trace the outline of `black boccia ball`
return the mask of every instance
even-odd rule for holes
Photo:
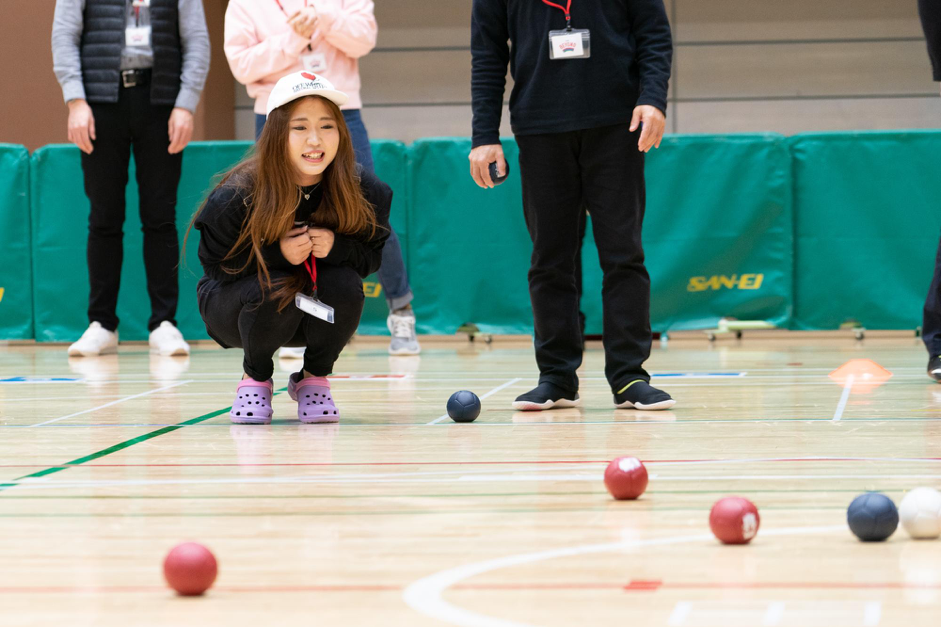
[[[883,494],[874,492],[860,495],[853,500],[847,511],[847,522],[852,532],[862,541],[883,541],[892,535],[897,528],[899,521],[898,511],[892,500]]]
[[[451,395],[447,404],[447,414],[456,422],[468,423],[472,422],[479,416],[481,409],[481,404],[477,395],[469,391],[458,391]]]
[[[499,185],[505,181],[508,177],[510,173],[510,169],[509,162],[506,162],[504,175],[500,178],[498,171],[498,162],[491,162],[489,165],[489,171],[492,182],[496,185]]]

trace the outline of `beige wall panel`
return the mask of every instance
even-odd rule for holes
[[[929,63],[923,42],[888,42],[884,43],[861,43],[680,47],[677,55],[678,98],[765,96],[883,94],[920,94],[933,92]]]
[[[235,101],[235,106],[240,108],[249,107],[249,108],[254,107],[255,100],[249,97],[245,86],[239,83],[236,83],[235,92],[236,92]]]
[[[776,132],[789,135],[805,132],[854,130],[931,128],[941,128],[941,96],[904,99],[873,99],[805,101],[774,101],[738,103],[683,103],[674,111],[680,133],[717,133]]]
[[[255,123],[254,111],[250,108],[244,109],[235,110],[235,139],[239,140],[250,141],[254,141]]]
[[[676,0],[676,13],[678,21],[677,36],[679,41],[834,38],[888,37],[921,36],[916,0]]]
[[[416,51],[412,52],[375,52],[362,59],[360,69],[363,87],[362,91],[364,102],[368,104],[431,103],[469,103],[471,99],[470,83],[471,79],[471,54],[467,51],[444,51],[436,52]],[[512,82],[508,75],[505,101],[509,98]]]
[[[372,138],[395,139],[409,143],[424,137],[469,137],[471,133],[471,125],[472,115],[470,106],[430,106],[428,107],[366,107],[363,112],[364,121]],[[508,137],[512,135],[509,125],[509,115],[505,107],[501,129],[501,136]]]

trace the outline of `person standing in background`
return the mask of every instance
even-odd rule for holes
[[[359,60],[375,47],[378,27],[374,15],[374,3],[370,0],[230,0],[225,17],[224,50],[232,72],[239,82],[246,86],[249,96],[255,99],[256,140],[264,126],[267,101],[274,86],[280,78],[298,71],[324,75],[341,91],[349,95],[349,101],[341,108],[352,137],[357,161],[366,172],[374,174],[374,164],[368,134],[361,115]],[[392,337],[388,352],[393,355],[416,355],[421,352],[416,333],[416,321],[411,304],[413,298],[398,238],[393,230],[384,246],[381,266],[378,273],[390,310],[387,322]],[[285,347],[279,355],[301,357],[303,353]]]
[[[54,70],[69,109],[68,138],[80,148],[85,190],[91,205],[87,251],[90,288],[89,327],[69,349],[69,356],[91,356],[117,351],[119,321],[116,312],[123,252],[123,225],[125,217],[125,197],[131,151],[135,158],[144,244],[144,260],[152,314],[148,322],[150,350],[163,355],[187,355],[190,348],[177,328],[179,242],[175,219],[178,186],[181,176],[183,151],[193,135],[193,117],[209,70],[210,43],[201,0],[56,0],[52,36]]]
[[[669,394],[651,386],[643,364],[651,353],[650,280],[645,267],[641,236],[645,204],[644,154],[662,141],[672,56],[672,35],[662,0],[624,0],[617,2],[526,0],[473,0],[471,24],[473,139],[469,160],[472,179],[482,188],[493,188],[488,165],[495,162],[499,173],[506,173],[506,160],[498,137],[508,62],[515,82],[510,101],[511,124],[518,144],[524,215],[533,244],[529,283],[534,319],[536,360],[540,371],[539,386],[514,400],[514,409],[541,410],[579,405],[577,370],[583,361],[575,264],[582,234],[578,226],[585,209],[590,213],[603,273],[603,338],[606,361],[605,373],[618,408],[665,410],[676,404]]]
[[[929,353],[928,375],[941,383],[941,241],[938,248],[933,278],[923,311],[923,340]],[[941,81],[941,0],[918,0],[919,12],[927,43],[928,51],[933,71],[933,81]]]

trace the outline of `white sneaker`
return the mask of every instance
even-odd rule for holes
[[[392,336],[388,352],[391,355],[416,355],[420,354],[421,350],[416,333],[416,320],[414,314],[404,315],[399,315],[393,312],[387,317],[387,326]]]
[[[178,356],[189,355],[190,351],[190,347],[185,341],[180,331],[170,321],[164,321],[155,329],[150,333],[149,340],[149,344],[151,348],[151,352],[166,356]]]
[[[83,334],[80,339],[71,345],[68,350],[68,356],[83,356],[87,357],[117,352],[118,338],[117,332],[109,331],[103,328],[99,322],[92,322]]]
[[[278,357],[282,359],[303,359],[305,351],[305,347],[288,347],[286,346],[279,349]]]

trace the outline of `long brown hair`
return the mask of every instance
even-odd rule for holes
[[[279,311],[284,309],[305,286],[308,280],[305,273],[297,272],[293,277],[273,282],[261,252],[266,243],[276,242],[294,227],[295,213],[301,199],[301,191],[296,182],[296,170],[290,159],[288,139],[291,116],[303,98],[271,111],[252,154],[225,174],[219,185],[234,185],[246,191],[245,203],[249,208],[238,238],[223,261],[231,259],[245,249],[250,248],[249,258],[241,268],[224,268],[227,273],[239,274],[255,261],[262,290],[273,290],[272,297],[279,300]],[[379,227],[374,209],[363,195],[358,177],[351,135],[339,107],[329,99],[321,98],[335,119],[339,133],[339,146],[334,160],[324,172],[321,183],[323,198],[319,209],[309,217],[311,224],[346,235],[367,234],[371,237]],[[193,222],[204,207],[205,203],[194,216]]]

